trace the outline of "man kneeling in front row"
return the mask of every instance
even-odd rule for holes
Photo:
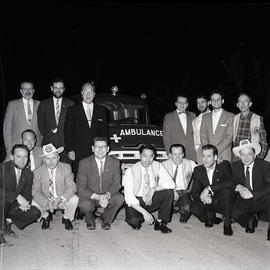
[[[75,183],[73,174],[70,165],[59,161],[60,157],[59,154],[65,149],[62,147],[56,149],[53,144],[43,145],[43,164],[34,171],[34,177],[32,190],[33,198],[33,205],[37,206],[41,211],[42,223],[42,229],[47,229],[50,227],[51,215],[49,214],[59,209],[64,210],[64,215],[62,219],[62,222],[67,230],[72,230],[73,226],[71,222],[74,218],[75,213],[78,203],[78,198],[75,194],[77,188]]]
[[[125,203],[126,221],[133,229],[138,230],[141,228],[141,224],[145,221],[149,225],[154,224],[154,217],[150,214],[158,209],[158,218],[155,222],[154,229],[162,232],[163,233],[170,233],[171,229],[167,227],[167,223],[171,221],[172,206],[174,198],[174,191],[175,185],[172,179],[164,177],[159,177],[161,167],[159,162],[153,161],[157,150],[151,145],[144,145],[139,149],[140,155],[140,161],[133,165],[127,169],[123,178],[123,182],[125,199]]]

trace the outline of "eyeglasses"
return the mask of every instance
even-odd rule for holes
[[[62,87],[53,87],[54,90],[64,90],[66,88]]]
[[[107,145],[103,145],[101,146],[94,146],[95,149],[100,149],[104,150],[107,149]]]

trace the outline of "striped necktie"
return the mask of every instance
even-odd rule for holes
[[[56,104],[56,124],[58,125],[60,113],[60,110],[59,99],[57,99]]]
[[[32,117],[32,113],[31,109],[30,100],[27,100],[27,110],[28,120],[28,124],[31,125]]]

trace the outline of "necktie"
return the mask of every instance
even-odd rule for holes
[[[27,103],[27,107],[28,121],[29,126],[31,124],[32,116],[31,108],[30,104],[30,100],[28,100]]]
[[[50,174],[49,185],[49,199],[53,200],[54,198],[54,192],[53,177],[53,170],[50,170]]]
[[[150,178],[147,167],[145,170],[144,176],[144,180],[143,193],[143,199],[145,202],[145,199],[147,195],[150,190]]]
[[[177,165],[174,173],[173,178],[174,182],[176,182],[177,175],[178,171],[178,166],[180,165]]]
[[[59,99],[57,99],[56,104],[56,120],[57,126],[59,121],[60,110]]]
[[[88,103],[87,107],[88,121],[89,127],[91,127],[91,120],[92,118],[90,105]]]
[[[17,169],[16,176],[17,185],[18,185],[21,174],[21,170],[19,169]]]
[[[101,159],[100,164],[99,172],[100,184],[100,191],[102,194],[102,181],[103,167],[103,162]]]
[[[250,174],[249,167],[247,167],[246,170],[246,180],[245,178],[246,182],[246,187],[250,190],[251,190],[250,181]]]

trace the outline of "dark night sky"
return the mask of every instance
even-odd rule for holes
[[[50,79],[55,76],[62,76],[66,82],[66,96],[70,96],[80,91],[80,86],[86,81],[95,81],[98,91],[109,91],[112,85],[118,85],[121,92],[138,95],[145,91],[150,98],[157,96],[168,101],[166,110],[172,109],[172,94],[177,90],[187,93],[193,98],[196,92],[207,92],[219,86],[228,76],[222,65],[222,59],[229,60],[230,53],[234,52],[242,45],[242,53],[244,61],[256,57],[266,64],[270,63],[269,5],[248,4],[186,4],[173,1],[151,3],[143,1],[130,2],[56,1],[10,1],[8,6],[1,10],[5,13],[2,19],[1,50],[1,73],[4,107],[9,99],[19,98],[19,82],[24,79],[34,80],[36,90],[35,98],[40,100],[49,96]],[[195,106],[193,100],[190,107],[194,110]]]

